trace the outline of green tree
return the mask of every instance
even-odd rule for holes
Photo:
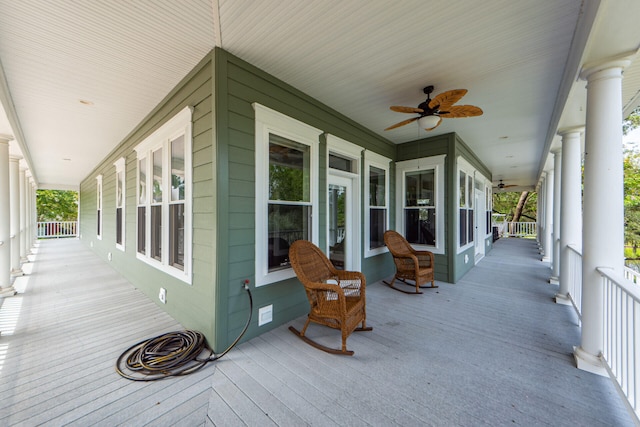
[[[625,244],[633,247],[633,252],[635,256],[637,249],[640,244],[640,153],[633,150],[626,150],[623,161],[624,181],[624,200]]]
[[[505,219],[507,222],[516,221],[536,221],[537,215],[537,193],[533,192],[510,192],[497,192],[493,194],[493,212],[506,215]],[[520,203],[522,207],[518,218],[514,218],[517,213]],[[525,195],[522,193],[528,193]]]
[[[640,108],[636,108],[623,122],[623,134],[626,135],[631,131],[639,127],[640,127]]]
[[[40,222],[55,221],[76,221],[78,212],[78,194],[74,191],[52,190],[37,190],[37,197],[36,201],[37,209],[37,219]]]

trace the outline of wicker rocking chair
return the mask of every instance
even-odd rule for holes
[[[366,284],[365,276],[359,272],[337,270],[321,250],[311,242],[299,239],[292,244],[289,253],[290,262],[298,278],[304,286],[310,306],[310,311],[304,326],[300,332],[292,326],[288,327],[292,332],[309,344],[321,350],[334,354],[352,355],[355,353],[346,349],[346,340],[353,331],[369,331],[373,329],[366,326],[365,292]],[[341,330],[342,338],[342,346],[340,350],[327,347],[312,340],[304,334],[311,321],[322,325]]]
[[[404,237],[394,230],[389,230],[384,233],[384,239],[385,243],[393,257],[396,268],[396,273],[391,283],[384,281],[384,283],[394,289],[405,293],[418,294],[422,294],[419,288],[436,288],[434,277],[434,256],[432,252],[415,250]],[[398,288],[393,285],[396,279],[397,279],[408,285],[407,280],[413,281],[415,285],[415,292],[403,290]],[[422,286],[430,281],[431,286]]]

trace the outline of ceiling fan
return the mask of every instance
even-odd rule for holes
[[[427,97],[425,101],[419,104],[417,108],[400,106],[391,106],[390,110],[403,113],[416,113],[420,115],[395,124],[385,129],[385,131],[397,128],[417,120],[420,126],[429,132],[439,126],[443,118],[462,118],[483,115],[482,109],[476,106],[468,105],[453,105],[458,101],[467,93],[467,89],[459,89],[447,91],[440,94],[431,99],[430,94],[434,91],[434,86],[427,86],[423,90]]]
[[[517,185],[506,185],[504,184],[502,178],[499,182],[499,184],[495,187],[493,187],[501,190],[507,188],[513,187],[517,187]]]

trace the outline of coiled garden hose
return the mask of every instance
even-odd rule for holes
[[[130,347],[119,356],[116,363],[116,370],[122,377],[134,381],[152,381],[174,376],[180,376],[192,373],[200,369],[210,362],[216,361],[228,353],[239,341],[247,330],[251,322],[253,307],[252,296],[246,279],[243,285],[248,294],[250,307],[248,319],[241,333],[228,348],[218,355],[207,345],[203,334],[197,331],[189,330],[170,332],[140,342]],[[204,352],[205,357],[201,357]]]

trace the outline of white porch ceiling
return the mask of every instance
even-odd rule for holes
[[[105,0],[97,2],[79,2],[71,0],[0,0],[0,57],[5,83],[0,85],[0,98],[8,119],[0,119],[0,132],[16,136],[11,150],[23,152],[41,188],[74,188],[167,94],[216,44],[279,78],[396,144],[455,130],[493,172],[494,180],[526,187],[534,186],[543,170],[558,127],[584,124],[585,83],[576,79],[583,63],[637,50],[640,45],[640,2],[633,0],[553,0],[486,0],[481,2],[354,0],[325,0],[311,3],[297,0]],[[413,124],[385,133],[385,127],[412,116],[389,111],[389,105],[417,106],[425,97],[421,88],[434,84],[436,93],[461,87],[470,90],[460,103],[479,105],[485,115],[466,119],[446,119],[437,130],[428,134]],[[639,60],[625,72],[622,106],[627,112],[639,104],[640,68]]]

